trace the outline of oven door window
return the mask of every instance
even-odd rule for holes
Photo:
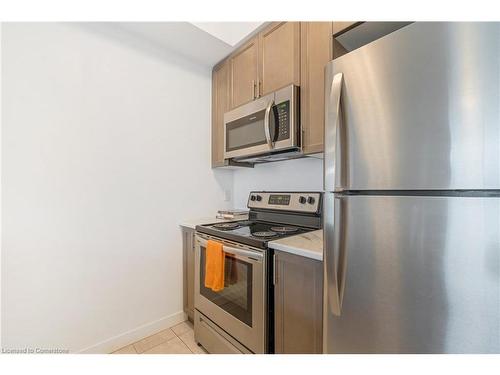
[[[236,258],[230,254],[225,254],[225,276],[224,289],[216,293],[210,289],[205,287],[204,283],[205,277],[205,260],[206,248],[202,246],[200,254],[200,294],[239,320],[251,327],[252,323],[252,264]]]
[[[265,110],[263,110],[226,124],[226,151],[232,151],[265,144],[267,143],[264,127],[264,122]]]

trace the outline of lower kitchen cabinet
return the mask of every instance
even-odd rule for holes
[[[275,354],[285,354],[302,353],[306,354],[322,353],[322,329],[323,307],[323,262],[279,251],[274,254],[275,280]]]
[[[195,261],[195,233],[194,229],[183,227],[182,226],[183,249],[183,300],[184,312],[187,314],[190,321],[194,321],[194,283]]]

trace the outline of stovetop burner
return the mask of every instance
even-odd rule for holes
[[[221,230],[227,231],[236,229],[241,227],[241,225],[235,222],[230,222],[232,223],[224,223],[214,224],[213,227],[214,228]]]
[[[293,233],[298,231],[298,229],[297,227],[287,226],[277,226],[275,227],[271,227],[270,230],[277,233]]]
[[[229,240],[261,248],[266,248],[267,242],[273,240],[310,231],[315,229],[305,227],[288,225],[286,224],[255,220],[247,220],[243,221],[239,221],[223,223],[209,224],[197,226],[196,231]]]
[[[278,235],[276,232],[272,231],[261,231],[257,232],[253,232],[252,235],[252,236],[262,238],[267,238],[274,237]]]

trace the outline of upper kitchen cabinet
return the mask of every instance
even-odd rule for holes
[[[290,84],[300,85],[300,22],[277,22],[272,24],[239,49],[230,57],[231,65],[231,108],[237,107]]]
[[[225,112],[291,84],[300,85],[300,109],[301,143],[304,156],[323,152],[324,144],[324,69],[328,62],[348,52],[346,46],[356,45],[356,35],[352,35],[357,29],[366,40],[365,34],[376,36],[387,28],[387,26],[372,27],[373,31],[365,30],[364,22],[273,22],[214,68],[213,81],[214,88],[213,115],[212,165],[215,167],[229,165],[223,159],[223,118]]]
[[[230,58],[231,72],[231,93],[232,103],[229,107],[233,108],[245,103],[253,100],[258,96],[257,92],[258,88],[258,45],[259,39],[256,37],[250,41],[240,49]]]
[[[214,67],[212,74],[212,167],[219,167],[224,166],[223,148],[224,136],[224,124],[223,117],[225,112],[230,110],[231,104],[230,96],[231,82],[231,72],[230,61],[226,60]]]
[[[412,22],[405,21],[401,22],[333,22],[333,59],[336,59],[346,54],[364,46],[393,32],[412,23]]]
[[[302,143],[304,155],[323,152],[324,127],[324,74],[325,66],[332,58],[332,44],[333,26],[332,22],[301,22],[301,115]]]
[[[333,37],[332,46],[332,59],[339,57],[343,55],[348,52],[347,50],[335,37],[361,24],[363,22],[333,22],[333,26],[332,33]]]
[[[290,84],[300,85],[300,22],[278,22],[273,24],[259,35],[259,70],[260,74],[259,87],[259,96],[265,95]]]

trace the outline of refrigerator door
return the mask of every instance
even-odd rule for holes
[[[330,62],[326,69],[325,122],[325,191],[343,190],[409,190],[500,189],[500,23],[434,23],[416,22]],[[346,176],[335,176],[335,181],[328,180],[335,168]],[[334,84],[341,79],[342,85]]]
[[[500,353],[500,197],[355,196],[329,193],[324,200],[325,210],[332,213],[326,220],[335,222],[335,243],[326,241],[324,261],[325,275],[324,353]]]

